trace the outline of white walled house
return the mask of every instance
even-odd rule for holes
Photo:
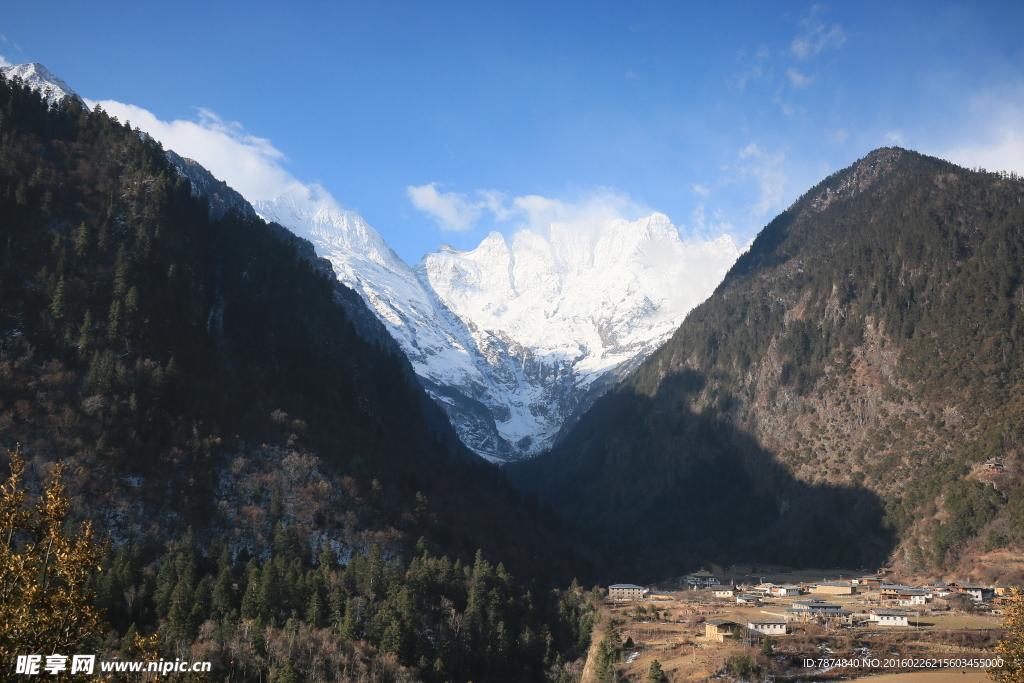
[[[787,629],[787,622],[783,619],[759,619],[748,622],[747,626],[749,630],[765,635],[786,635]]]
[[[869,612],[869,620],[876,622],[881,626],[909,626],[908,616],[906,612],[902,610],[880,609],[874,609]]]

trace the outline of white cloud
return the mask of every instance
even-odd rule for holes
[[[785,157],[782,153],[769,153],[753,142],[738,153],[739,159],[745,162],[739,168],[741,178],[746,178],[752,176],[758,180],[760,195],[758,201],[751,208],[752,213],[756,218],[764,215],[774,208],[780,207],[788,176],[782,168]]]
[[[937,153],[942,157],[968,168],[980,167],[990,171],[1013,171],[1019,174],[1024,174],[1024,135],[1021,130],[1009,127],[990,132],[990,139],[982,143],[957,147]]]
[[[537,195],[529,195],[515,198],[511,201],[514,217],[518,218],[518,226],[544,235],[552,223],[573,224],[597,224],[619,218],[624,218],[631,221],[653,213],[653,210],[635,201],[626,194],[611,188],[598,188],[575,201],[567,201],[547,198]]]
[[[968,103],[968,111],[958,127],[959,135],[951,140],[948,135],[941,144],[929,148],[927,152],[970,168],[981,167],[991,171],[1012,171],[1024,175],[1024,90],[1024,83],[1019,85],[997,92],[983,92],[972,97]]]
[[[497,194],[487,197],[483,202],[471,202],[466,195],[452,192],[440,193],[436,190],[437,183],[431,183],[421,186],[407,186],[407,194],[416,208],[431,215],[442,230],[463,231],[471,229],[476,223],[489,203],[498,203]]]
[[[0,67],[12,66],[12,63],[6,59],[3,55],[0,55]]]
[[[710,193],[709,189],[699,184],[695,184],[692,189],[696,193],[704,197],[708,197]]]
[[[792,53],[800,60],[816,56],[827,48],[839,48],[846,40],[844,32],[839,24],[834,24],[830,27],[816,17],[821,9],[815,5],[808,16],[799,22],[803,32],[793,40],[791,46]]]
[[[420,186],[408,186],[407,194],[415,207],[431,216],[442,230],[463,231],[471,229],[486,216],[496,223],[509,222],[517,229],[527,229],[546,236],[552,223],[594,225],[618,218],[633,220],[652,214],[653,210],[635,201],[626,194],[610,188],[598,188],[572,201],[535,195],[528,195],[513,197],[496,190],[477,190],[474,194],[478,199],[472,199],[466,194],[452,192],[438,193],[436,182]]]
[[[197,120],[163,121],[147,110],[140,107],[111,100],[99,101],[85,100],[90,107],[101,106],[107,113],[144,131],[162,143],[165,149],[170,149],[182,156],[194,159],[206,168],[216,177],[224,181],[251,202],[275,198],[298,182],[281,164],[287,159],[270,141],[247,133],[240,123],[224,120],[208,109],[198,108]]]
[[[790,80],[791,85],[796,88],[803,88],[808,86],[813,82],[813,77],[809,77],[801,74],[793,68],[791,68],[786,71],[786,75]]]

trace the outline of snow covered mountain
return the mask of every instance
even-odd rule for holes
[[[683,241],[667,217],[657,213],[635,222],[616,220],[598,224],[552,224],[548,238],[525,230],[513,236],[510,246],[500,234],[492,233],[474,250],[461,252],[445,245],[410,268],[359,215],[341,209],[320,189],[297,185],[277,199],[255,203],[256,212],[312,241],[320,254],[330,260],[340,280],[360,293],[406,352],[429,393],[442,404],[465,443],[487,459],[502,461],[527,457],[549,447],[598,396],[670,337],[688,312],[710,294],[740,253],[728,235],[713,241]]]
[[[318,255],[329,260],[339,281],[355,290],[407,355],[423,386],[444,409],[464,444],[491,461],[507,461],[531,456],[551,446],[605,390],[612,386],[671,336],[689,311],[710,295],[740,253],[731,238],[683,241],[667,217],[659,212],[634,222],[619,219],[600,223],[552,224],[546,236],[523,230],[507,241],[500,233],[491,233],[477,248],[463,253],[445,245],[410,268],[358,214],[341,209],[324,189],[297,183],[277,198],[250,203],[196,162],[168,151],[168,157],[181,175],[190,179],[195,194],[206,197],[215,218],[230,209],[256,213],[311,241]],[[65,97],[82,98],[39,63],[0,68],[45,94],[51,104]],[[350,311],[364,309],[348,301]]]
[[[53,74],[41,64],[37,63],[24,64],[0,67],[0,71],[8,78],[15,76],[20,77],[24,84],[42,93],[50,106],[67,97],[77,100],[88,109],[81,97],[76,93],[61,79]]]

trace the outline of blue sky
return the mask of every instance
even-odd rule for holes
[[[741,243],[817,181],[879,146],[897,144],[965,163],[1024,172],[1024,3],[719,3],[643,2],[75,3],[39,1],[8,5],[0,19],[0,54],[8,63],[41,62],[87,99],[132,104],[133,122],[165,134],[167,145],[199,160],[255,200],[295,180],[321,185],[339,204],[362,214],[403,258],[411,263],[443,242],[471,249],[493,228],[508,234],[522,226],[592,216],[635,218],[655,210],[666,213],[686,236],[714,237],[726,231]]]

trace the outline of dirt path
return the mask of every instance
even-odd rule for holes
[[[595,662],[599,646],[607,620],[607,615],[602,614],[602,619],[595,624],[591,636],[591,644],[587,655],[587,659],[581,676],[580,683],[599,683],[595,669]]]

